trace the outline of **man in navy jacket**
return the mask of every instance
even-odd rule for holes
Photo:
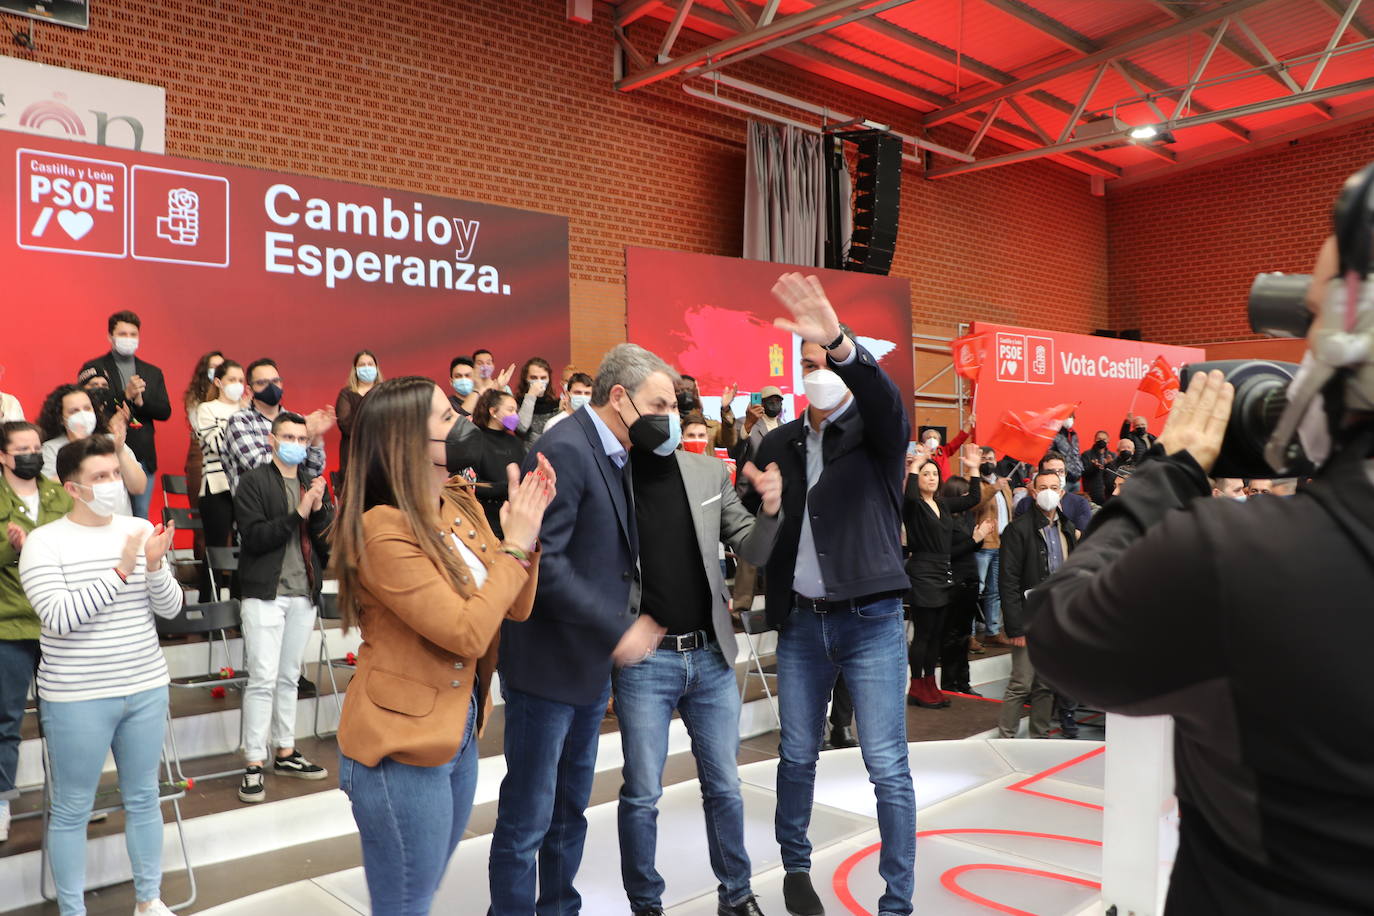
[[[525,472],[534,470],[542,453],[557,472],[558,494],[545,513],[540,533],[540,579],[530,620],[502,625],[499,667],[505,706],[504,752],[508,771],[501,788],[489,868],[492,916],[578,912],[581,899],[572,885],[581,860],[601,722],[609,699],[611,669],[642,662],[663,638],[664,630],[650,615],[635,616],[640,589],[639,546],[627,457],[630,444],[671,455],[673,429],[680,429],[675,388],[676,373],[657,356],[631,343],[612,348],[599,367],[590,404],[547,432],[526,459]]]
[[[879,916],[905,916],[912,912],[915,846],[915,799],[908,761],[905,703],[907,662],[902,597],[910,585],[903,566],[900,536],[905,453],[911,430],[906,399],[873,357],[844,331],[817,278],[788,273],[772,290],[793,315],[774,323],[802,337],[802,367],[809,406],[804,415],[767,435],[755,460],[761,468],[776,462],[784,481],[782,529],[767,567],[767,609],[770,622],[781,627],[777,652],[781,730],[775,830],[785,868],[784,895],[789,913],[808,916],[824,912],[809,879],[811,848],[807,835],[827,704],[837,675],[842,674],[853,698],[863,756],[875,789],[882,846],[878,869],[887,886],[877,909]]]

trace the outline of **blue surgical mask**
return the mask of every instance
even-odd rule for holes
[[[376,381],[378,371],[376,365],[366,365],[356,367],[355,371],[359,381],[366,384],[370,384]]]
[[[469,377],[451,378],[451,385],[453,389],[459,396],[466,397],[472,393],[474,389],[474,381]]]
[[[295,466],[301,464],[307,456],[307,448],[304,444],[293,442],[279,442],[276,452],[278,459],[288,466]]]
[[[579,410],[590,403],[590,395],[580,394],[578,395],[571,395],[569,398],[569,404],[574,411]]]

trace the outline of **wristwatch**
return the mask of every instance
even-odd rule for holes
[[[838,348],[842,344],[845,339],[845,332],[842,330],[837,338],[836,338],[828,344],[822,344],[822,348],[827,351],[832,351]]]

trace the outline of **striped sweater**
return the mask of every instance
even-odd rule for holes
[[[167,684],[169,677],[151,614],[172,618],[180,611],[184,597],[166,562],[153,574],[147,574],[142,554],[126,585],[114,570],[129,534],[150,532],[152,527],[146,519],[114,516],[109,524],[95,527],[80,525],[65,517],[30,532],[20,555],[20,581],[41,622],[41,660],[37,677],[39,697],[46,702],[80,701],[126,696]]]

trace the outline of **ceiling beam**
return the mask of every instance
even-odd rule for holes
[[[623,27],[628,25],[640,18],[653,12],[662,4],[662,0],[625,0],[615,8],[614,21],[616,25]]]
[[[1085,55],[1093,54],[1101,50],[1103,46],[1057,20],[1016,0],[983,0],[988,4],[1033,27],[1071,49]],[[1113,63],[1127,81],[1138,83],[1145,88],[1134,87],[1145,97],[1147,90],[1158,92],[1172,88],[1165,81],[1139,65],[1127,60],[1117,59]],[[1217,124],[1240,139],[1248,141],[1250,132],[1236,121],[1228,120]],[[1195,100],[1192,107],[1199,112],[1208,114],[1212,109]],[[1165,91],[1160,97],[1176,99],[1181,95],[1181,90]],[[1162,113],[1157,111],[1160,121],[1166,120]],[[1157,109],[1152,100],[1147,98],[1147,103]]]
[[[1007,96],[1021,94],[1072,73],[1120,58],[1146,47],[1195,31],[1271,1],[1267,0],[1231,0],[1231,2],[1197,13],[1159,29],[1150,31],[1123,42],[1019,80],[1013,83],[926,115],[923,120],[927,127],[942,123],[973,108],[987,105]]]
[[[1328,10],[1338,20],[1343,18],[1348,8],[1348,0],[1316,0],[1319,4]],[[1357,16],[1350,22],[1350,27],[1363,39],[1368,40],[1374,38],[1374,31]]]
[[[740,33],[686,53],[647,70],[628,75],[615,83],[615,88],[623,92],[629,92],[683,72],[694,67],[712,62],[760,44],[788,36],[795,40],[799,40],[801,30],[837,16],[848,18],[874,15],[880,11],[902,5],[913,0],[886,0],[872,6],[873,0],[832,0],[809,10],[792,14],[766,25]]]

